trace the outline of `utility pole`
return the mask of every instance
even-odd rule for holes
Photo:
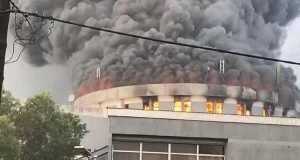
[[[2,89],[4,77],[4,70],[5,60],[5,56],[7,45],[7,39],[8,29],[9,19],[10,13],[2,13],[4,14],[0,14],[0,93],[2,93]],[[6,11],[10,9],[10,1],[8,0],[0,0],[0,11]],[[2,97],[0,95],[0,105],[1,103],[1,99]]]

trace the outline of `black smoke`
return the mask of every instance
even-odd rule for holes
[[[281,54],[280,49],[286,37],[285,26],[298,16],[300,7],[300,0],[172,0],[51,0],[17,0],[17,4],[24,10],[52,15],[57,18],[76,22],[101,28],[105,28],[138,35],[170,41],[210,47],[272,58],[278,58]],[[73,87],[75,91],[87,83],[96,85],[100,89],[107,85],[111,87],[137,84],[160,83],[211,83],[249,86],[255,89],[263,88],[269,90],[275,90],[277,84],[276,73],[277,63],[265,61],[258,59],[248,58],[167,44],[163,44],[78,27],[61,23],[55,23],[52,35],[44,39],[26,50],[26,58],[30,64],[39,66],[50,64],[67,64],[72,70]],[[293,89],[296,78],[292,70],[282,66],[279,81]],[[225,74],[219,74],[219,60],[225,60]],[[96,70],[100,66],[102,78],[100,83],[96,78]]]

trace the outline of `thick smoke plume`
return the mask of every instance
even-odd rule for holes
[[[248,86],[256,90],[260,89],[273,90],[280,84],[286,94],[291,94],[296,80],[292,70],[281,66],[280,77],[276,79],[277,63],[250,58],[241,57],[208,51],[154,42],[111,34],[60,23],[55,23],[52,35],[27,49],[26,56],[29,63],[38,66],[49,64],[67,64],[72,70],[73,88],[81,94],[85,94],[94,90],[126,85],[156,83],[210,83]],[[22,10],[36,12],[62,19],[102,28],[106,28],[114,30],[153,38],[216,48],[273,58],[278,58],[280,54],[280,49],[285,39],[286,34],[283,28],[299,14],[300,0],[114,0],[18,0],[17,3]],[[221,74],[219,70],[220,60],[225,60],[225,73]],[[96,80],[96,70],[100,66],[102,79]]]

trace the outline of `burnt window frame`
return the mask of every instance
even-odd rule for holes
[[[212,97],[207,97],[206,106],[206,113],[213,114],[223,114],[224,112],[224,104],[225,100],[224,98],[216,97],[210,96]],[[218,103],[221,102],[222,104],[222,113],[217,113],[217,103]],[[207,105],[209,101],[210,102],[212,103],[212,113],[209,113],[207,109]]]
[[[181,102],[181,106],[180,109],[181,107],[180,111],[177,111],[178,112],[191,112],[192,110],[192,103],[191,98],[192,100],[191,96],[180,95],[176,95],[175,97],[174,95],[174,109],[172,110],[176,111],[176,109],[175,110],[176,106],[175,103],[177,102]],[[185,109],[184,105],[186,102],[190,102],[190,108],[189,110]]]
[[[143,110],[160,110],[160,105],[158,97],[159,96],[145,96],[140,98],[142,98],[143,108]],[[155,102],[158,102],[159,103],[158,105],[158,109],[154,109],[156,108],[154,106]],[[145,105],[148,105],[149,107],[149,109],[145,109]]]

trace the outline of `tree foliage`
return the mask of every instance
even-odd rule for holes
[[[16,129],[13,124],[7,116],[0,116],[0,159],[9,160],[18,160],[20,153],[20,143],[19,143],[15,133],[16,133],[15,130]]]
[[[74,146],[79,145],[81,140],[87,132],[85,124],[81,124],[79,117],[74,115],[70,113],[63,113],[58,110],[58,105],[52,100],[51,96],[47,93],[42,93],[28,99],[25,104],[20,107],[13,112],[4,112],[13,114],[13,116],[10,116],[15,126],[15,132],[17,137],[21,144],[21,160],[68,160],[74,157],[75,153],[74,150]],[[9,98],[7,102],[4,101],[3,105],[7,105],[6,108],[14,108],[20,104],[19,102],[15,102],[13,98]],[[8,106],[11,105],[12,107]]]
[[[21,104],[20,103],[16,98],[14,98],[10,92],[6,90],[2,90],[2,95],[0,111],[0,115],[11,115],[13,111],[20,107]]]

